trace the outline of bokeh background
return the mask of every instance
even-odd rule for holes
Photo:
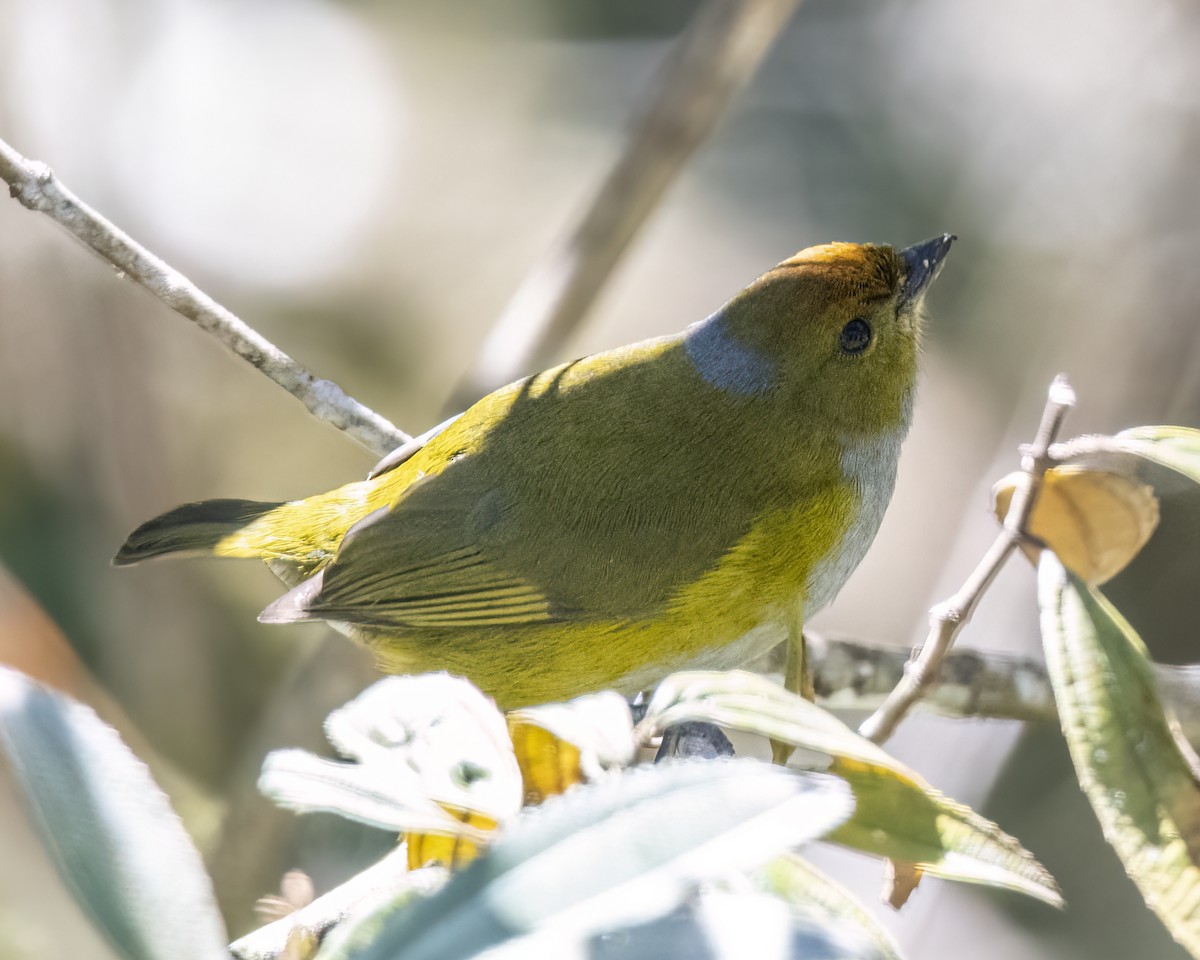
[[[669,191],[561,358],[675,330],[705,315],[766,267],[811,243],[839,239],[908,243],[949,230],[961,237],[933,294],[921,393],[895,500],[873,552],[819,624],[824,630],[908,645],[923,635],[924,610],[956,587],[992,538],[987,488],[1016,465],[1016,444],[1031,437],[1051,375],[1065,370],[1081,398],[1067,434],[1162,421],[1200,427],[1200,57],[1200,9],[1185,0],[1009,0],[807,0],[782,34],[759,73]],[[415,434],[433,425],[511,294],[582,208],[613,161],[695,3],[690,0],[0,0],[0,138],[52,166],[71,188],[308,366]],[[319,626],[265,628],[253,617],[279,590],[269,572],[252,564],[193,562],[113,570],[108,559],[136,523],[181,501],[218,496],[290,499],[362,476],[372,458],[36,213],[0,203],[0,561],[0,658],[37,670],[95,703],[152,765],[205,853],[234,933],[252,925],[251,904],[293,866],[308,870],[321,890],[378,856],[391,839],[326,817],[277,814],[253,792],[259,762],[273,745],[319,745],[321,718],[372,679],[366,657]],[[1063,915],[1013,896],[926,881],[902,914],[878,908],[913,957],[1180,957],[1108,851],[1071,775],[1056,730],[916,716],[891,746],[944,791],[980,807],[1026,843],[1059,878],[1071,908]],[[111,956],[61,888],[0,768],[0,957]],[[983,605],[963,644],[1032,653],[1039,647],[1031,570],[1013,563]],[[817,859],[873,903],[880,865],[825,851]],[[1187,662],[1192,637],[1169,617],[1146,637],[1161,658]],[[1170,552],[1157,579],[1187,600],[1192,563]]]

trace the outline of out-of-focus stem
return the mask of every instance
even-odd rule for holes
[[[627,248],[696,148],[708,137],[734,97],[748,83],[801,0],[706,0],[678,40],[678,45],[664,69],[655,95],[633,128],[624,149],[577,222],[524,280],[486,339],[476,361],[448,406],[458,411],[496,387],[553,364],[562,345],[584,317]]]

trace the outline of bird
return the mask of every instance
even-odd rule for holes
[[[122,545],[113,562],[122,566],[170,553],[263,559],[290,589],[258,616],[265,624],[324,620],[373,649],[381,668],[394,674],[445,670],[465,676],[507,709],[568,698],[605,688],[635,693],[680,669],[733,669],[786,640],[796,645],[803,622],[835,597],[873,541],[893,492],[901,446],[912,419],[925,296],[955,238],[948,233],[900,250],[886,244],[830,243],[805,248],[757,278],[716,311],[683,331],[584,357],[510,383],[385,458],[367,478],[291,503],[222,499],[185,504],[141,524]]]

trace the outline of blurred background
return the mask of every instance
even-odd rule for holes
[[[907,244],[949,230],[961,238],[933,292],[920,396],[895,499],[874,550],[819,625],[823,630],[909,646],[923,636],[926,608],[955,589],[993,538],[987,488],[1017,465],[1016,445],[1032,437],[1051,376],[1066,371],[1080,396],[1066,434],[1160,422],[1200,427],[1200,58],[1200,8],[1183,0],[964,3],[959,0],[808,0],[788,22],[755,76],[665,195],[559,359],[683,328],[795,249],[834,239]],[[414,434],[434,424],[514,291],[585,208],[652,94],[672,45],[699,5],[691,0],[0,0],[0,136],[27,156],[49,162],[68,186],[303,363]],[[363,476],[373,458],[37,214],[5,202],[0,205],[0,562],[0,657],[75,691],[117,724],[171,795],[208,860],[233,933],[253,925],[252,902],[298,866],[323,890],[380,855],[392,839],[329,817],[277,814],[253,789],[262,755],[275,745],[319,746],[322,717],[372,680],[369,659],[321,626],[261,627],[254,615],[280,591],[269,571],[252,564],[181,562],[114,571],[108,561],[132,526],[182,501],[219,496],[290,499]],[[977,806],[1022,840],[1060,880],[1070,907],[1064,915],[1014,896],[926,881],[902,913],[877,908],[913,957],[1182,957],[1123,874],[1073,780],[1057,730],[914,717],[889,746],[945,792]],[[0,957],[111,956],[61,888],[0,768]],[[987,649],[1035,653],[1039,647],[1032,571],[1012,563],[961,641]],[[1196,660],[1183,621],[1126,608],[1162,660]],[[880,864],[824,850],[815,858],[874,904]],[[1172,550],[1144,580],[1177,603],[1194,595],[1193,566]]]

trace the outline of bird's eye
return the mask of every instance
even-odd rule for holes
[[[872,328],[866,320],[861,318],[855,318],[848,322],[841,331],[839,343],[840,348],[846,355],[856,355],[865,351],[870,344],[872,337]]]

